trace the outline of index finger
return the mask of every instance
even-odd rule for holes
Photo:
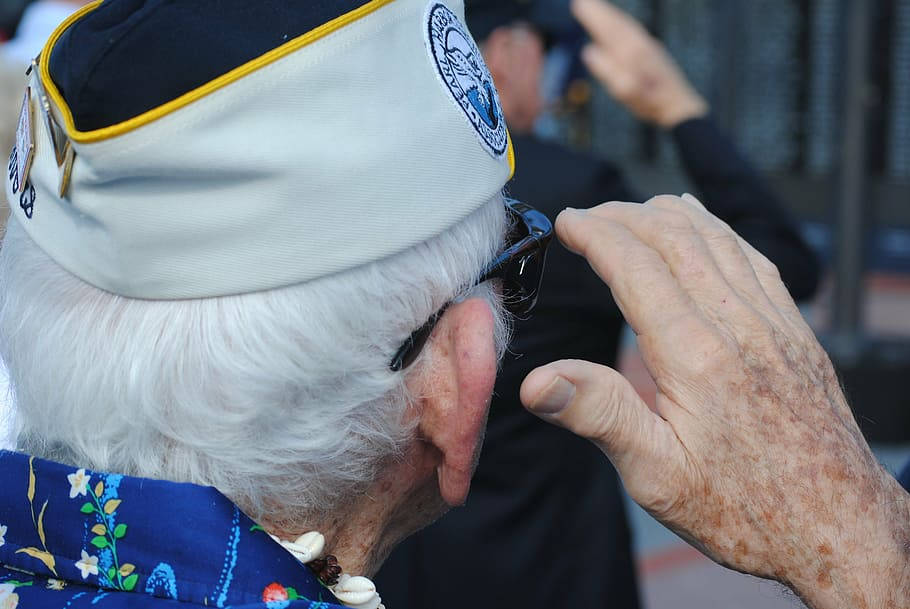
[[[571,4],[572,13],[596,43],[605,47],[617,47],[629,33],[646,33],[639,22],[611,3],[603,0],[573,0]]]
[[[657,337],[671,337],[676,333],[674,329],[687,324],[676,324],[680,320],[697,316],[697,309],[671,272],[661,255],[639,239],[622,224],[578,210],[565,210],[556,219],[556,232],[561,242],[569,249],[585,257],[598,276],[608,284],[622,313],[636,334]]]

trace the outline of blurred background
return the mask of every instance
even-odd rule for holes
[[[865,431],[875,441],[899,443],[910,441],[910,396],[899,388],[905,373],[910,372],[910,348],[910,0],[614,0],[614,4],[640,19],[665,45],[699,91],[708,98],[715,119],[779,191],[800,221],[804,236],[826,263],[825,285],[815,302],[805,310],[839,365]],[[546,82],[549,110],[535,127],[540,135],[618,162],[631,174],[635,184],[649,192],[683,192],[690,188],[667,135],[637,120],[587,77],[576,55],[586,38],[570,17],[567,0],[535,0],[543,17],[561,25],[563,35],[549,55]]]
[[[894,470],[910,455],[910,333],[910,0],[613,0],[615,4],[641,20],[665,46],[711,105],[714,118],[767,177],[800,221],[801,231],[825,263],[823,288],[803,310],[832,355],[861,426],[884,464]],[[572,20],[565,0],[536,0],[540,16],[561,27],[561,38],[549,55],[546,82],[549,112],[535,127],[540,135],[621,163],[639,189],[654,193],[691,191],[669,136],[636,120],[586,75],[576,55],[586,39]],[[779,586],[717,568],[634,506],[630,507],[644,606],[651,609],[702,607],[746,608],[802,606]],[[632,335],[623,341],[621,367],[647,399],[653,399],[654,387],[637,353]]]
[[[710,104],[714,118],[764,174],[797,216],[803,235],[825,263],[823,287],[804,311],[834,360],[863,429],[883,463],[893,469],[910,456],[910,228],[910,0],[615,0],[615,4],[640,20],[661,41]],[[586,74],[578,55],[587,38],[570,14],[567,0],[524,0],[551,33],[542,86],[547,110],[533,127],[538,136],[621,165],[640,191],[654,194],[692,191],[668,134],[635,119]],[[630,503],[629,507],[644,607],[649,609],[797,607],[801,604],[779,586],[727,571],[709,562]],[[46,11],[33,11],[31,23],[19,23],[29,0],[0,0],[0,69],[17,75],[0,83],[0,98],[5,118],[13,118],[21,96],[21,74],[55,23],[81,2],[40,0]],[[638,354],[632,335],[623,338],[620,366],[646,399],[653,399],[654,388]],[[8,150],[12,130],[0,125],[0,143]],[[596,201],[566,201],[580,207]],[[7,392],[0,374],[0,392]]]

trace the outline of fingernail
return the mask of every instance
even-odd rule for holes
[[[565,409],[572,401],[576,393],[576,388],[573,384],[563,377],[557,376],[537,397],[530,407],[535,413],[553,415],[558,413]]]
[[[568,207],[564,208],[565,213],[566,212],[579,215],[583,215],[588,212],[586,211],[588,210],[574,208],[572,207]]]
[[[681,197],[682,199],[695,204],[700,205],[700,201],[690,193],[684,193]]]

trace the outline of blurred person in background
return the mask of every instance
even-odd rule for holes
[[[5,156],[13,145],[25,78],[25,71],[31,62],[38,54],[55,27],[81,6],[87,4],[89,0],[32,0],[27,2],[3,0],[8,3],[0,13],[0,35],[6,35],[6,42],[0,45],[0,146]],[[4,208],[2,222],[5,223],[6,213]]]
[[[4,0],[0,5],[0,44],[7,42],[14,36],[26,7],[34,0]]]
[[[528,609],[560,606],[635,608],[640,606],[635,565],[624,503],[616,473],[596,448],[527,414],[518,400],[518,387],[531,370],[553,359],[577,358],[613,366],[617,359],[623,322],[608,289],[584,261],[555,243],[549,254],[546,285],[533,318],[517,322],[514,340],[496,385],[485,446],[466,507],[406,541],[389,559],[378,578],[387,602],[398,609],[519,606]],[[708,105],[662,46],[633,18],[603,0],[575,0],[571,10],[593,41],[581,52],[584,63],[605,89],[639,119],[671,134],[685,168],[709,210],[730,225],[779,267],[784,282],[796,300],[812,296],[819,280],[819,265],[783,204],[710,117]],[[466,3],[467,19],[496,83],[519,161],[517,173],[507,187],[512,196],[529,199],[552,218],[569,202],[642,201],[638,191],[628,185],[619,166],[536,137],[533,127],[545,109],[541,83],[549,31],[531,2],[514,0],[478,0]],[[483,572],[480,597],[475,588],[449,588],[449,582],[474,580]],[[441,599],[437,591],[444,588],[450,592]]]
[[[89,0],[32,0],[21,9],[19,21],[12,30],[14,34],[7,43],[0,47],[0,53],[5,59],[22,64],[27,66],[38,54],[53,30],[79,7],[88,4]]]

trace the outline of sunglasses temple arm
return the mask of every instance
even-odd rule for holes
[[[393,358],[390,364],[390,368],[394,373],[409,367],[414,362],[431,335],[436,325],[449,306],[447,303],[422,326],[413,332],[406,340]]]

